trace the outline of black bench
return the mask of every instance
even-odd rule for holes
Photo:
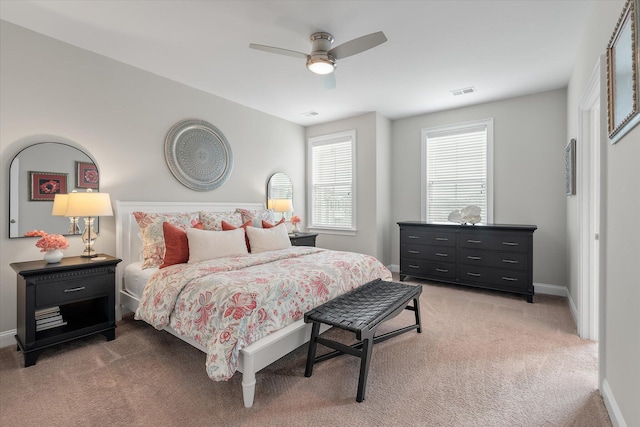
[[[364,399],[367,377],[370,363],[373,344],[385,340],[414,329],[421,334],[421,329],[419,305],[419,298],[423,287],[384,281],[377,279],[338,297],[305,313],[304,318],[305,323],[313,323],[306,364],[305,377],[310,377],[315,363],[343,354],[350,354],[361,358],[359,380],[356,400],[361,403]],[[374,336],[376,330],[379,325],[401,313],[405,309],[415,312],[415,324],[386,333],[379,336]],[[330,340],[319,336],[319,328],[322,323],[355,333],[358,343],[348,346],[336,341]],[[318,343],[336,350],[316,358],[316,348]],[[413,299],[413,307],[407,304]]]

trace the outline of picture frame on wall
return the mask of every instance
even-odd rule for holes
[[[576,195],[576,173],[575,169],[576,165],[576,140],[572,138],[565,148],[565,193],[567,196]]]
[[[99,175],[97,167],[94,163],[88,162],[84,162],[76,161],[76,188],[99,189]]]
[[[67,194],[67,188],[68,174],[64,173],[30,171],[30,184],[29,201],[53,201],[56,194]]]
[[[607,73],[608,135],[612,144],[616,143],[628,132],[640,122],[640,79],[638,57],[640,24],[639,15],[640,0],[627,0],[609,43],[607,47]]]

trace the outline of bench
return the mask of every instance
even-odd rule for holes
[[[361,403],[364,399],[366,384],[371,357],[373,344],[396,336],[414,329],[421,333],[419,298],[423,287],[385,281],[377,279],[340,296],[305,313],[304,318],[305,323],[312,323],[312,330],[308,350],[305,373],[305,377],[311,377],[314,364],[342,354],[349,354],[361,358],[358,386],[356,401]],[[379,325],[401,313],[405,309],[415,312],[415,324],[398,329],[375,337],[375,332]],[[358,342],[350,346],[319,336],[320,324],[326,324],[355,333]],[[335,350],[335,351],[316,357],[317,343]],[[413,299],[413,306],[407,305]]]

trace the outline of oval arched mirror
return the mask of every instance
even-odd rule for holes
[[[267,186],[267,207],[272,208],[278,211],[278,209],[287,209],[281,212],[288,222],[293,214],[293,187],[290,178],[285,173],[279,172],[274,174],[269,178]],[[289,201],[289,203],[284,203],[280,201]]]
[[[13,159],[10,166],[9,193],[9,238],[25,237],[25,233],[34,230],[43,230],[50,234],[80,234],[81,230],[75,232],[70,219],[64,216],[52,216],[54,194],[65,194],[74,191],[99,190],[99,178],[97,166],[89,156],[81,150],[70,145],[56,142],[43,142],[28,146],[19,152]],[[98,231],[97,217],[93,228]]]

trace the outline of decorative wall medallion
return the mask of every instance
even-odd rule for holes
[[[169,168],[174,176],[185,186],[197,191],[208,191],[219,187],[229,178],[233,165],[233,158],[231,149],[227,140],[220,130],[206,121],[193,119],[188,119],[179,122],[172,127],[165,138],[165,157]]]

